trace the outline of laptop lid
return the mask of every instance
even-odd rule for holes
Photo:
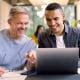
[[[66,73],[66,74],[69,73],[67,74],[72,73],[77,73],[78,63],[79,53],[79,49],[77,48],[38,48],[37,51],[37,66],[36,71],[37,69],[37,74],[59,74],[63,73],[61,74]]]

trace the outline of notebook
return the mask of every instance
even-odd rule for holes
[[[36,67],[37,74],[65,74],[63,73],[68,74],[76,74],[77,73],[78,65],[79,53],[79,49],[77,48],[38,48],[37,51],[37,69]]]

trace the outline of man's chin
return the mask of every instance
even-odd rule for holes
[[[23,34],[19,34],[18,37],[19,38],[23,37],[25,35]]]
[[[55,33],[59,31],[57,29],[53,29],[52,32]]]

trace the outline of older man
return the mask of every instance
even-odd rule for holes
[[[4,71],[7,69],[10,70],[14,70],[19,69],[23,67],[27,61],[27,59],[25,57],[29,52],[37,48],[37,46],[32,40],[32,39],[26,36],[25,33],[27,30],[29,22],[29,15],[28,11],[24,8],[20,7],[13,7],[12,9],[11,7],[10,14],[8,21],[8,22],[10,26],[10,27],[9,29],[5,29],[1,31],[0,32],[0,72],[1,74],[5,72]]]

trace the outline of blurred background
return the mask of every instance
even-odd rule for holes
[[[47,27],[46,22],[44,16],[44,12],[45,8],[49,3],[56,2],[61,4],[63,8],[65,14],[66,20],[68,20],[71,26],[75,28],[78,26],[79,28],[80,26],[79,27],[80,21],[80,0],[0,0],[0,29],[6,28],[10,27],[9,26],[7,22],[8,16],[9,11],[12,6],[20,6],[24,7],[29,10],[30,14],[30,20],[29,29],[27,33],[25,33],[29,36],[30,36],[35,32],[37,25],[40,25],[38,24],[43,25],[44,25],[46,29]]]

